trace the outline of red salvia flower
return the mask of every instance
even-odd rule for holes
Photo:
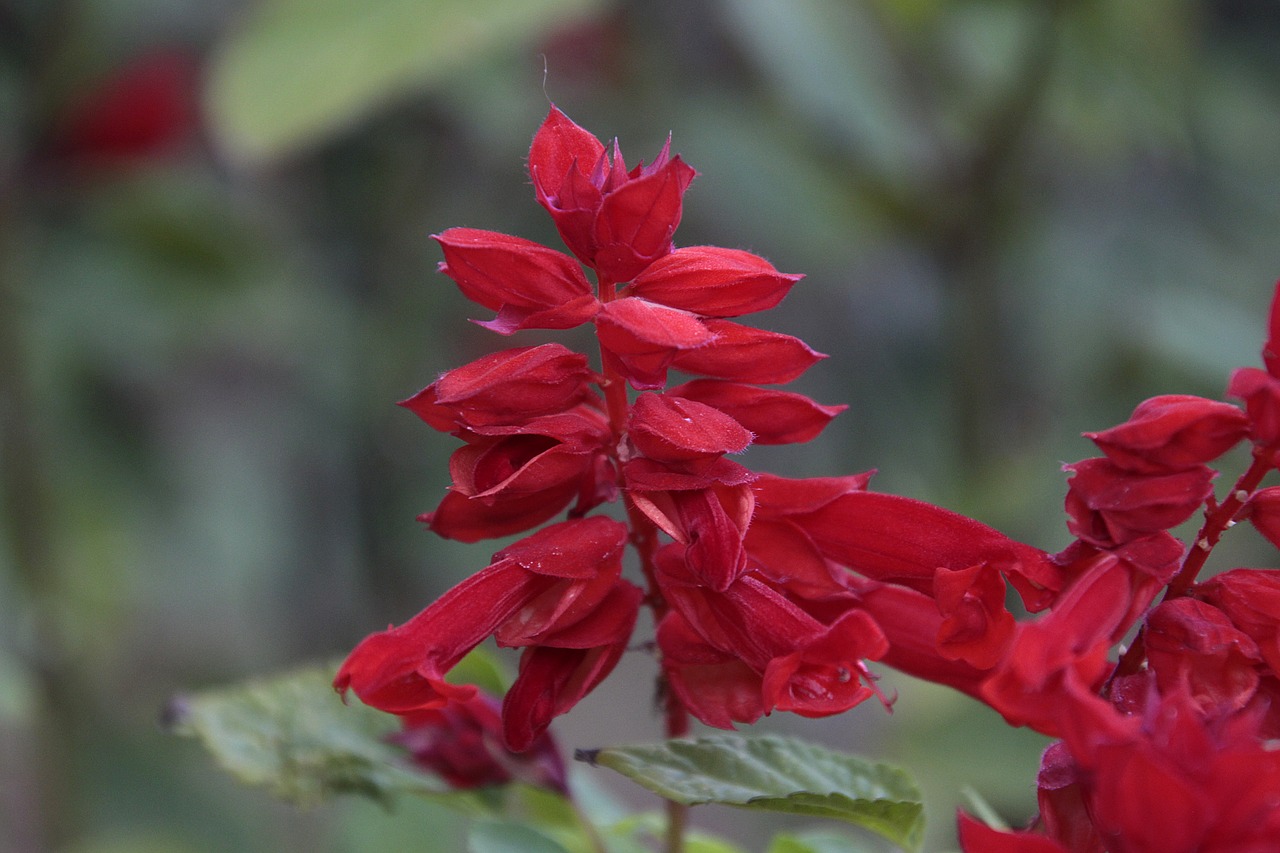
[[[464,541],[528,533],[408,622],[365,638],[342,664],[334,686],[405,718],[420,760],[463,784],[499,782],[518,767],[503,749],[542,755],[547,727],[607,677],[629,646],[640,606],[651,608],[670,735],[684,734],[688,716],[723,729],[778,711],[825,717],[881,694],[867,662],[874,660],[986,701],[1010,722],[1062,739],[1044,754],[1039,781],[1041,822],[1030,831],[1001,832],[961,815],[960,840],[966,851],[1267,851],[1279,835],[1280,759],[1264,742],[1280,733],[1280,584],[1272,570],[1236,569],[1197,583],[1204,560],[1233,522],[1246,517],[1271,541],[1280,545],[1280,496],[1260,483],[1280,462],[1280,288],[1269,319],[1263,369],[1241,368],[1227,389],[1245,408],[1180,394],[1150,398],[1119,426],[1087,434],[1105,455],[1068,465],[1067,526],[1075,541],[1054,556],[965,516],[925,502],[867,491],[870,474],[793,480],[755,472],[730,457],[752,445],[807,442],[841,410],[788,391],[757,387],[791,382],[824,357],[795,337],[729,320],[776,306],[798,280],[750,252],[706,246],[676,248],[673,238],[693,171],[665,147],[651,164],[627,169],[620,154],[553,108],[533,139],[528,162],[536,199],[549,212],[571,255],[516,237],[465,227],[439,233],[444,272],[467,298],[497,315],[480,324],[502,335],[589,325],[599,344],[598,361],[554,342],[506,349],[445,373],[402,405],[463,444],[450,457],[451,488],[424,520],[436,533]],[[444,680],[463,655],[488,638],[521,652],[517,677],[503,701],[500,724],[472,688]],[[1254,443],[1254,463],[1219,503],[1209,465],[1247,437]],[[1202,510],[1205,524],[1189,548],[1169,531]],[[644,588],[622,577],[626,545],[635,547]],[[443,744],[442,730],[475,747],[472,763]],[[1011,587],[1034,618],[1018,623],[1005,602]],[[601,504],[621,499],[626,524],[596,513]],[[672,369],[695,377],[668,388]]]
[[[390,739],[408,750],[416,764],[439,775],[456,788],[465,789],[504,784],[516,780],[562,793],[567,793],[565,769],[558,748],[550,736],[545,734],[535,740],[527,751],[518,753],[504,747],[499,703],[487,694],[479,693],[468,699],[448,703],[440,708],[411,712],[402,716],[403,729]]]

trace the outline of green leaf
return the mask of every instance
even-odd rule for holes
[[[331,688],[336,666],[317,666],[269,679],[258,680],[173,699],[166,713],[175,733],[199,739],[219,765],[246,784],[267,786],[276,796],[301,804],[313,804],[333,794],[355,793],[386,801],[395,795],[407,793],[445,798],[453,806],[468,813],[490,813],[494,805],[486,800],[486,792],[454,792],[436,776],[418,771],[404,761],[404,752],[384,739],[399,728],[397,718],[362,704],[351,696],[345,705]]]
[[[468,838],[468,853],[567,853],[566,848],[559,843],[526,824],[504,821],[481,821],[472,828]]]
[[[207,100],[212,126],[231,156],[255,161],[283,154],[349,125],[396,96],[433,83],[485,55],[523,44],[532,44],[551,30],[602,6],[604,0],[263,0],[241,27],[221,47],[212,64]]]
[[[746,737],[720,733],[689,740],[673,740],[660,744],[579,751],[577,758],[615,770],[665,798],[687,805],[714,803],[759,810],[833,818],[856,824],[913,851],[919,850],[923,839],[924,816],[918,788],[903,770],[853,756],[831,752],[823,747],[783,736]]]
[[[803,832],[794,834],[780,834],[774,837],[765,853],[871,853],[872,848],[859,844],[847,836],[828,832]]]

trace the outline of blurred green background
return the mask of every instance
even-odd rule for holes
[[[170,695],[340,655],[367,632],[404,619],[488,558],[495,546],[442,542],[413,522],[442,495],[452,443],[393,405],[449,369],[507,342],[464,321],[479,315],[434,268],[439,256],[427,235],[460,224],[557,243],[522,170],[529,140],[552,101],[600,137],[619,137],[628,160],[651,159],[666,138],[701,174],[688,193],[678,243],[744,247],[808,278],[763,323],[832,355],[794,386],[822,402],[852,406],[811,446],[748,453],[747,464],[795,477],[880,468],[875,487],[945,504],[1049,550],[1065,546],[1060,463],[1093,455],[1078,433],[1120,422],[1140,399],[1164,392],[1219,396],[1232,366],[1257,363],[1270,287],[1280,273],[1280,5],[1272,0],[652,0],[0,0],[0,850],[85,852],[461,850],[454,818],[410,801],[393,813],[352,801],[300,812],[226,779],[194,744],[165,734],[158,719]],[[953,846],[952,813],[967,783],[1015,825],[1032,815],[1039,737],[1006,730],[969,700],[887,675],[902,695],[891,721],[877,706],[824,722],[772,719],[765,725],[902,763],[924,783],[934,825],[929,850]],[[638,655],[559,726],[568,749],[656,738],[651,662]],[[761,846],[763,821],[695,809],[694,820]],[[599,773],[590,778],[647,808],[654,803]]]

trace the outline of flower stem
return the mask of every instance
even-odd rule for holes
[[[1195,539],[1182,568],[1167,588],[1165,600],[1182,596],[1190,589],[1215,546],[1271,467],[1269,460],[1255,451],[1251,466],[1242,474],[1228,496],[1214,510],[1207,514],[1205,522]]]
[[[657,525],[629,499],[624,499],[632,543],[638,554],[646,585],[646,602],[652,611],[655,626],[661,621],[668,608],[657,582],[654,558],[658,543]],[[622,453],[621,449],[630,410],[624,374],[616,357],[601,345],[602,389],[613,435],[616,443],[615,459],[621,480]],[[689,729],[689,714],[682,702],[667,686],[661,672],[658,677],[658,695],[665,698],[665,733],[668,738],[685,736]],[[666,801],[667,824],[664,849],[668,853],[683,853],[688,807],[672,801]],[[616,284],[602,277],[598,284],[598,299],[602,304],[616,299]]]
[[[1169,584],[1162,600],[1167,601],[1185,595],[1195,582],[1213,549],[1272,466],[1268,458],[1255,450],[1252,463],[1236,482],[1229,495],[1206,515],[1205,522],[1198,533],[1180,570]],[[1107,691],[1114,679],[1139,672],[1146,658],[1144,633],[1140,630],[1133,642],[1120,658],[1108,681]]]

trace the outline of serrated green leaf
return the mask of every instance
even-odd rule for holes
[[[486,54],[536,40],[548,32],[603,5],[602,0],[263,0],[241,27],[221,47],[212,64],[207,100],[211,124],[229,153],[241,159],[259,160],[285,153],[356,121],[395,96],[433,82]]]
[[[661,744],[611,748],[578,753],[579,758],[614,770],[667,799],[687,805],[714,803],[752,809],[832,818],[855,824],[878,834],[907,849],[919,851],[923,838],[924,816],[918,788],[904,771],[791,738],[779,736],[746,737],[719,733],[690,740],[672,740]]]
[[[335,794],[354,793],[385,801],[400,793],[446,798],[452,806],[469,813],[490,813],[495,805],[486,792],[455,792],[436,776],[415,770],[405,763],[402,751],[384,739],[398,728],[397,718],[362,704],[351,696],[345,705],[333,692],[332,683],[336,665],[310,667],[280,676],[174,698],[167,712],[176,733],[199,739],[220,766],[244,783],[268,787],[276,796],[301,804],[313,804]]]

